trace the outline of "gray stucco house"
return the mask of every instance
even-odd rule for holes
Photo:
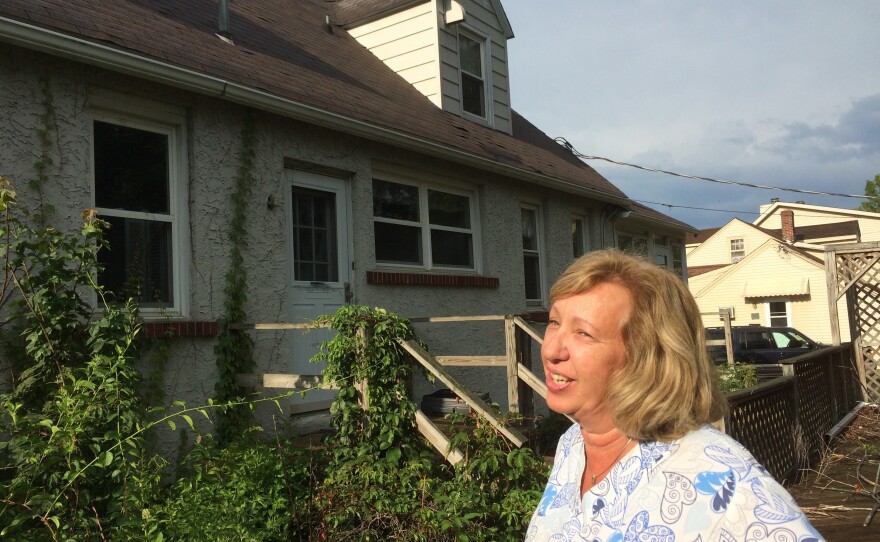
[[[650,254],[658,263],[684,273],[684,237],[694,228],[640,205],[513,110],[506,43],[514,36],[500,1],[252,0],[215,3],[207,0],[4,0],[0,5],[0,174],[15,182],[22,203],[37,202],[25,181],[33,177],[35,159],[44,150],[52,157],[43,194],[57,209],[52,221],[61,229],[77,228],[83,209],[94,208],[112,225],[103,283],[113,289],[136,278],[142,288],[145,335],[160,333],[169,322],[177,329],[165,383],[168,396],[197,404],[212,396],[216,374],[213,351],[223,300],[223,277],[229,266],[228,234],[233,204],[231,197],[245,122],[253,121],[255,181],[247,205],[248,319],[252,322],[303,322],[347,303],[384,307],[406,317],[546,312],[549,284],[578,253],[606,246],[627,247]],[[320,334],[273,331],[254,334],[258,372],[316,373],[306,360]],[[504,336],[500,329],[424,329],[429,347],[448,355],[496,353]],[[460,375],[505,406],[504,375],[486,369]],[[327,394],[299,398],[284,406],[296,415],[327,408]],[[50,146],[42,148],[39,134],[51,114]]]

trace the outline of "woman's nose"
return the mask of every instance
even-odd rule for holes
[[[546,361],[551,362],[556,362],[561,361],[567,358],[567,349],[562,339],[562,335],[557,331],[553,331],[545,334],[541,349],[542,358]]]

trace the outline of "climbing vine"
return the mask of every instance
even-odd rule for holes
[[[54,207],[45,201],[44,187],[48,180],[48,170],[54,163],[50,153],[53,144],[51,134],[56,131],[54,97],[51,90],[50,80],[46,74],[40,78],[41,104],[43,108],[40,118],[42,124],[36,130],[40,147],[38,157],[33,166],[36,174],[28,183],[29,187],[37,192],[38,200],[38,207],[34,218],[40,224],[45,224],[48,217],[54,213]]]
[[[380,308],[349,306],[315,321],[319,325],[328,325],[338,331],[334,337],[323,344],[314,361],[325,361],[324,378],[340,387],[331,409],[333,431],[327,442],[328,463],[316,492],[316,515],[321,521],[311,532],[332,541],[374,541],[397,540],[430,541],[495,541],[522,540],[526,524],[540,497],[547,474],[546,463],[529,449],[513,449],[492,425],[476,416],[460,415],[453,421],[451,443],[466,454],[454,469],[441,460],[416,430],[415,407],[408,390],[414,363],[398,341],[415,338],[409,322]],[[366,394],[358,385],[366,380]]]
[[[229,233],[230,266],[225,276],[224,296],[224,314],[220,322],[222,328],[215,351],[219,373],[215,389],[217,401],[224,402],[248,395],[248,390],[236,383],[236,374],[250,372],[253,368],[253,340],[241,330],[229,329],[228,324],[242,322],[246,319],[245,307],[247,300],[247,277],[242,250],[247,246],[246,229],[248,203],[254,181],[253,171],[257,139],[255,119],[249,114],[245,119],[240,135],[241,147],[238,153],[239,165],[230,199],[232,214]],[[222,412],[217,421],[217,433],[220,442],[227,442],[244,429],[249,414],[247,409],[231,408]]]

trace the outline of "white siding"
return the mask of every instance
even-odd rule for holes
[[[737,219],[734,219],[722,228],[698,247],[692,250],[687,257],[689,267],[708,265],[727,264],[731,263],[731,239],[743,239],[745,256],[772,237],[750,225]]]
[[[442,107],[438,44],[437,40],[438,20],[433,1],[394,14],[376,21],[352,29],[348,32],[364,46],[439,107]]]
[[[744,298],[744,288],[747,281],[773,276],[805,278],[809,280],[810,290],[808,295],[791,297],[791,324],[814,340],[827,343],[831,343],[831,332],[828,313],[828,299],[823,265],[803,258],[795,254],[777,251],[773,241],[767,241],[737,266],[699,276],[690,280],[689,285],[695,296],[706,326],[721,326],[717,308],[731,306],[735,311],[734,325],[747,325],[751,324],[770,325],[766,320],[765,303],[771,299],[777,300],[782,298]],[[841,318],[841,337],[849,337],[849,328],[845,316]],[[846,314],[845,299],[837,302],[841,316]]]

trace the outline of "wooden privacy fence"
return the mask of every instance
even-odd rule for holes
[[[793,480],[801,468],[812,464],[821,454],[827,443],[841,426],[841,422],[860,404],[862,393],[852,344],[848,343],[840,346],[824,348],[772,365],[761,365],[762,369],[775,369],[780,375],[756,386],[727,394],[730,411],[725,423],[727,433],[746,446],[758,460],[779,481]]]
[[[825,258],[826,278],[833,345],[841,344],[839,311],[836,303],[845,295],[851,339],[855,345],[855,357],[861,380],[865,385],[863,392],[865,401],[880,402],[880,318],[880,242],[837,245],[826,246]]]
[[[472,367],[506,367],[508,408],[509,412],[520,412],[522,396],[520,382],[546,399],[547,391],[545,382],[534,374],[523,362],[529,356],[531,339],[542,343],[541,333],[519,316],[460,316],[417,318],[411,319],[411,323],[440,323],[490,321],[504,322],[505,353],[500,355],[477,356],[473,355],[464,356],[432,355],[414,341],[400,341],[401,346],[422,366],[447,386],[472,409],[487,420],[512,443],[519,447],[526,443],[527,439],[516,429],[505,425],[493,409],[446,370],[445,366]],[[245,385],[272,388],[307,390],[312,389],[335,389],[336,385],[324,381],[321,375],[306,375],[267,373],[262,375],[244,374],[238,375],[238,382]],[[416,413],[416,422],[420,431],[436,449],[454,464],[464,457],[459,450],[451,449],[448,438],[419,408]],[[247,330],[286,330],[315,328],[314,324],[278,323],[230,324],[230,329]],[[363,382],[360,386],[362,406],[367,407],[369,382]]]

